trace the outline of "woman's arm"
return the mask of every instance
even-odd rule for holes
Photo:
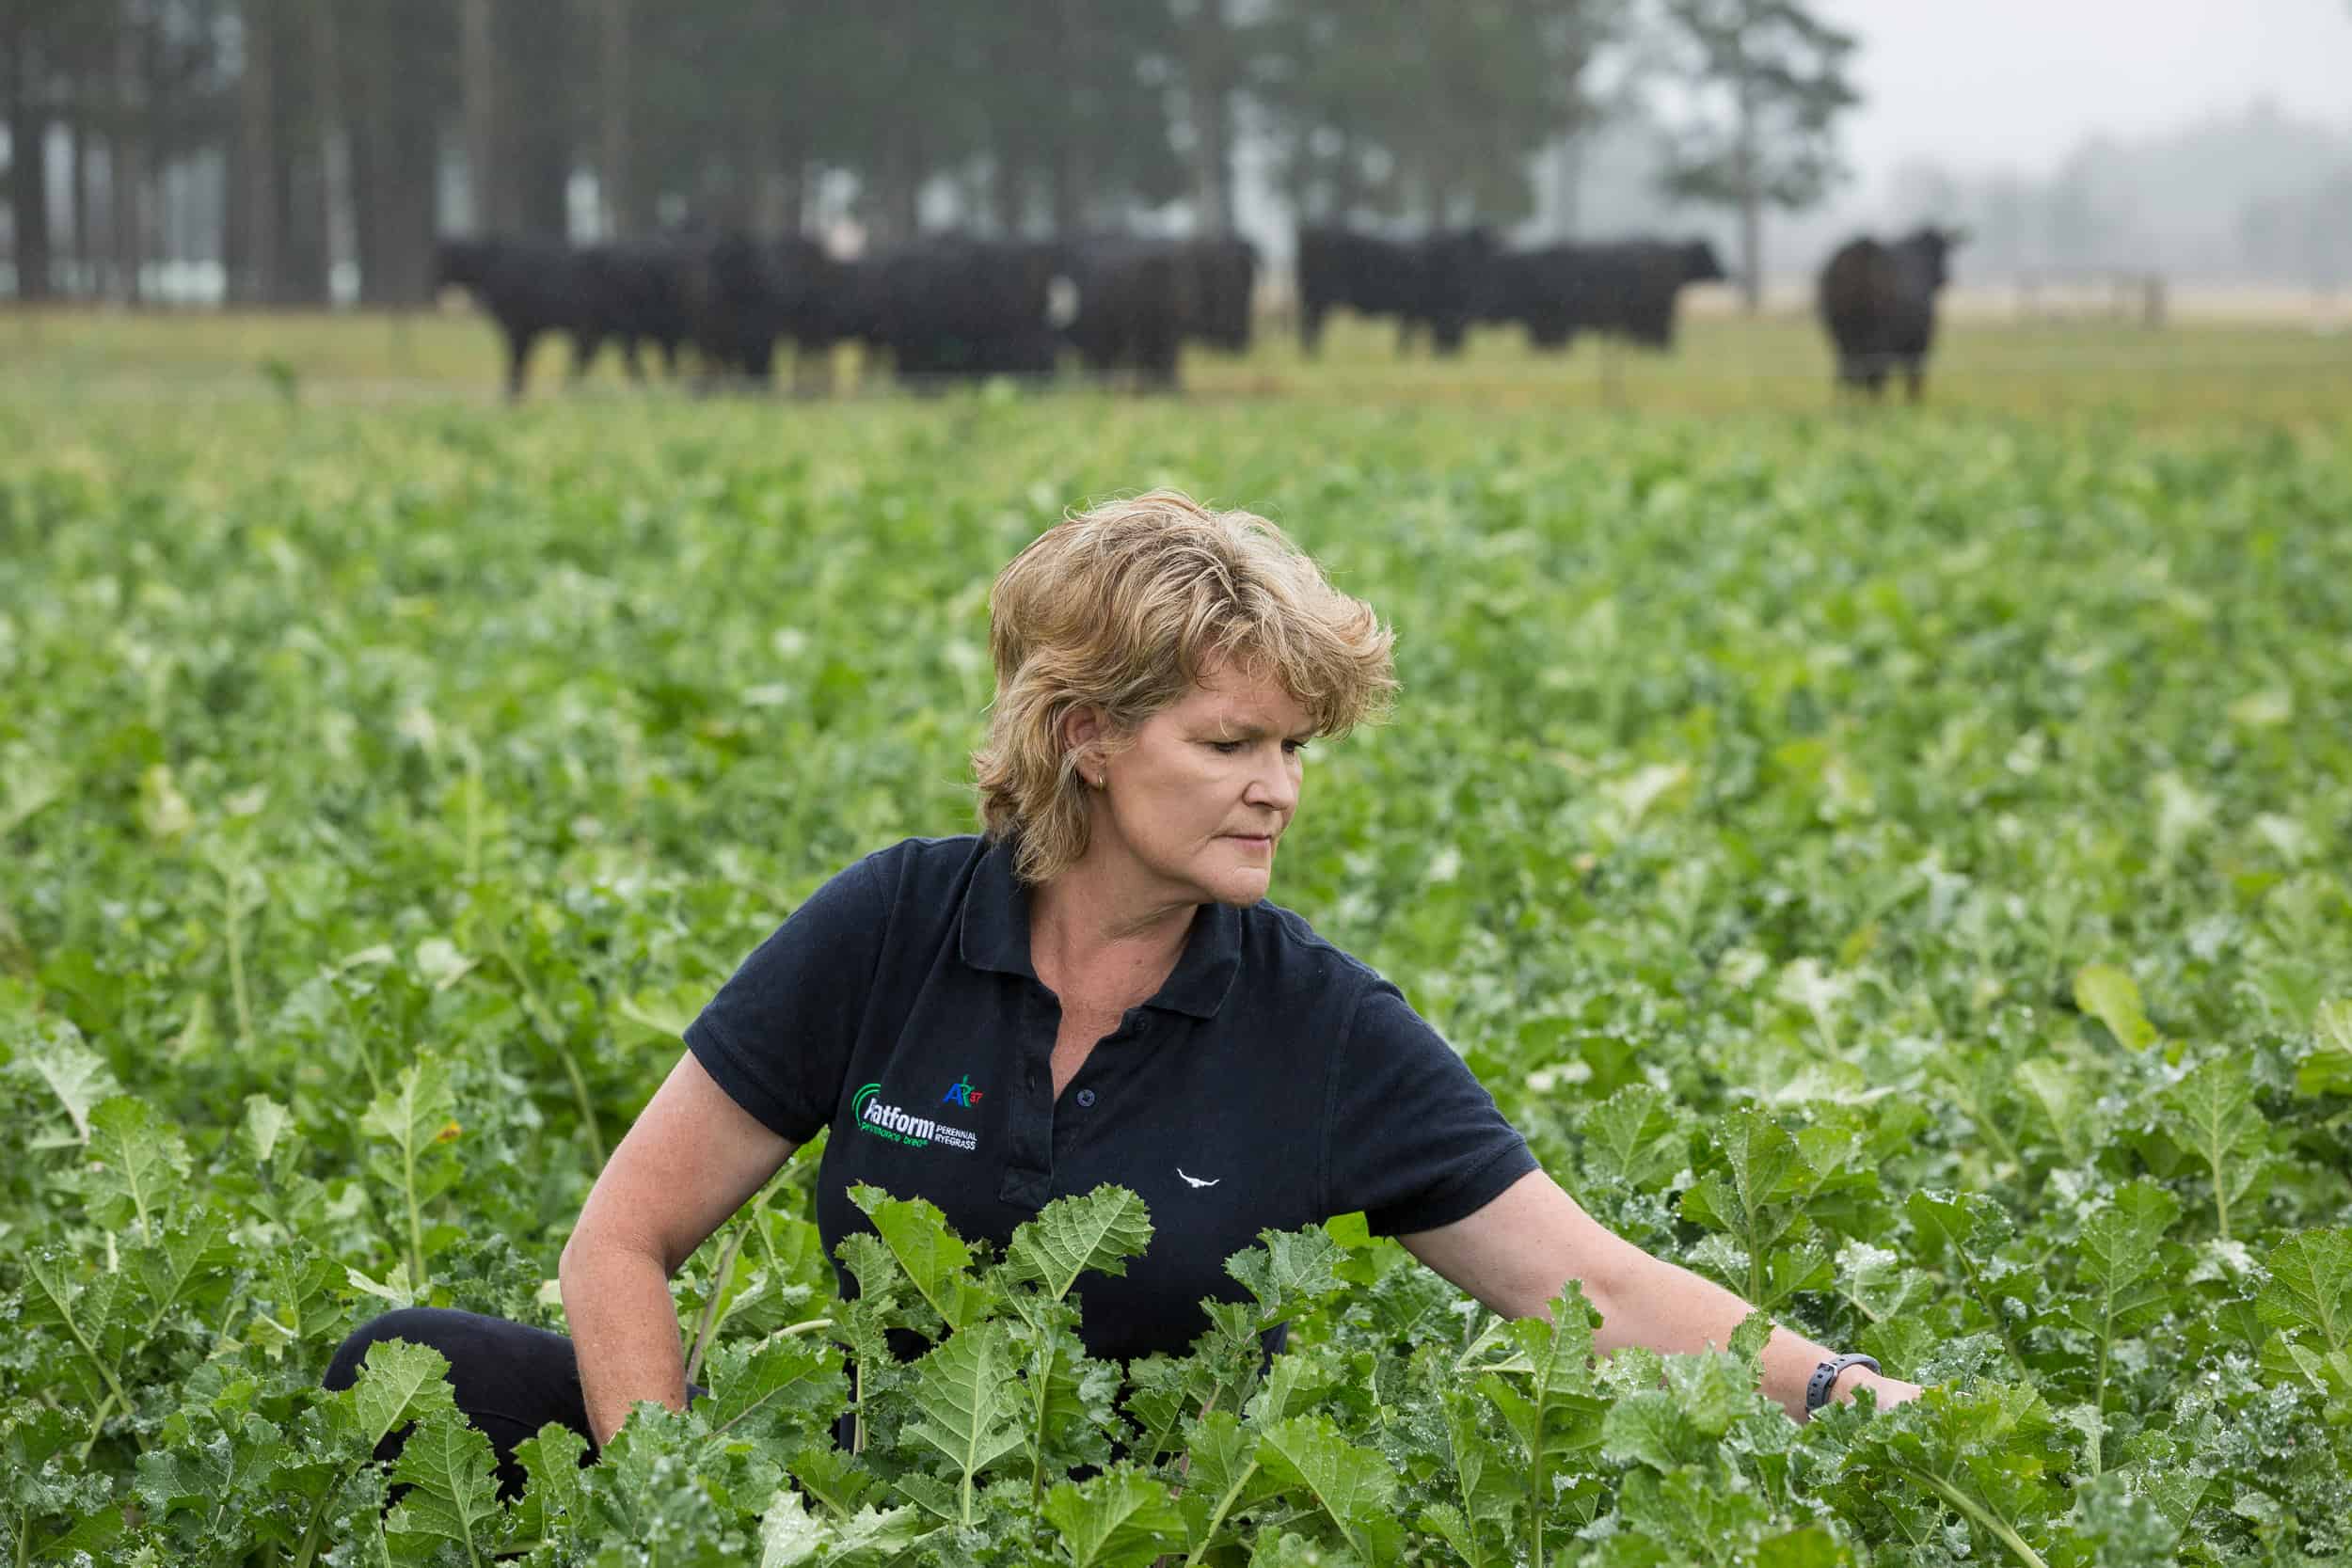
[[[635,1402],[653,1400],[681,1410],[686,1402],[684,1356],[668,1279],[701,1243],[769,1180],[796,1147],[745,1112],[688,1053],[680,1059],[614,1151],[594,1186],[559,1263],[559,1284],[578,1357],[590,1427],[599,1445],[612,1438]]]
[[[1644,1252],[1596,1222],[1545,1173],[1534,1170],[1457,1223],[1397,1238],[1414,1256],[1500,1314],[1509,1317],[1541,1316],[1567,1279],[1575,1278],[1602,1319],[1594,1341],[1603,1354],[1629,1344],[1675,1354],[1724,1347],[1751,1308],[1730,1291]],[[1762,1389],[1799,1420],[1804,1419],[1804,1387],[1818,1366],[1836,1353],[1776,1325],[1762,1354]],[[1845,1400],[1856,1387],[1870,1386],[1882,1406],[1917,1398],[1917,1386],[1854,1367],[1839,1375],[1832,1397]]]

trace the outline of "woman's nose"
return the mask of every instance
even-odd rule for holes
[[[1295,808],[1298,793],[1298,782],[1289,758],[1281,757],[1270,766],[1256,769],[1244,798],[1247,803],[1287,812]]]

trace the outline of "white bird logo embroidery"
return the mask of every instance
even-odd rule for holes
[[[1206,1180],[1191,1176],[1184,1172],[1181,1167],[1177,1167],[1177,1174],[1192,1187],[1197,1189],[1217,1185],[1222,1179]]]

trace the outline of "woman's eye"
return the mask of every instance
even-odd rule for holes
[[[1309,742],[1302,739],[1288,739],[1283,743],[1286,752],[1293,755],[1302,754],[1308,750]]]
[[[1214,750],[1220,754],[1229,755],[1237,753],[1243,745],[1241,741],[1222,740],[1210,742]]]

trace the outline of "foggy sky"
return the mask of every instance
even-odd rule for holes
[[[1867,191],[1905,158],[1926,157],[1966,173],[2003,167],[2042,176],[2093,132],[2131,137],[2169,130],[2208,114],[2235,113],[2265,94],[2285,108],[2352,131],[2352,7],[2344,0],[1821,0],[1820,12],[1861,37],[1854,72],[1867,102],[1843,123],[1840,142],[1859,185]]]

